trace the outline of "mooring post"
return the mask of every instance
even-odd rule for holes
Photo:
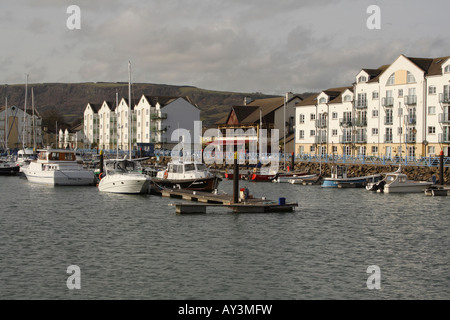
[[[234,166],[233,185],[233,201],[234,203],[238,203],[239,201],[239,170],[237,158],[237,152],[235,152],[234,155]]]
[[[291,154],[292,159],[291,157],[291,171],[295,171],[295,155],[293,151]]]
[[[444,170],[444,153],[442,150],[440,153],[439,174],[439,183],[440,185],[444,185],[444,176],[443,172]]]

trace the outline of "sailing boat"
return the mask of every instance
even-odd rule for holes
[[[19,168],[14,161],[13,161],[9,158],[3,158],[5,159],[0,159],[0,175],[14,175],[18,173],[19,172]],[[4,121],[5,126],[4,130],[5,134],[5,150],[8,150],[8,137],[9,133],[8,118],[8,105],[7,96],[5,99],[5,123]]]
[[[36,149],[36,131],[35,116],[34,95],[34,91],[32,87],[31,91],[32,95],[32,126],[33,148],[26,147],[24,141],[24,147],[20,150],[18,151],[17,155],[16,164],[21,167],[20,168],[20,172],[23,172],[25,167],[29,165],[32,160],[36,160],[37,159],[37,155],[35,151]]]

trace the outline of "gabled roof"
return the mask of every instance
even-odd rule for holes
[[[30,116],[34,115],[33,114],[33,110],[31,108],[27,108],[27,109],[26,113]],[[40,114],[36,108],[35,107],[34,113],[36,117],[41,118],[42,118]],[[8,109],[11,109],[12,107],[16,107],[17,109],[22,111],[23,113],[23,107],[12,106],[8,106]],[[0,112],[3,112],[6,108],[6,106],[0,106]],[[9,111],[8,112],[9,114]]]
[[[98,113],[98,112],[100,109],[102,105],[102,104],[103,103],[99,104],[88,103],[88,104],[92,109],[95,112],[93,113]]]
[[[175,101],[181,98],[197,108],[198,108],[191,100],[188,96],[155,96],[143,95],[148,102],[151,106],[155,107],[158,102],[162,108]]]
[[[442,75],[442,64],[443,64],[450,59],[450,56],[446,56],[446,57],[435,58],[429,67],[427,76],[428,75],[430,76],[437,75]]]
[[[369,73],[371,77],[370,78],[367,82],[370,83],[376,82],[380,79],[379,78],[383,73],[390,65],[384,65],[376,69],[362,69],[365,70],[371,70],[371,73],[367,72]]]

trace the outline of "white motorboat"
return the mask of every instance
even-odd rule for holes
[[[434,184],[432,182],[422,181],[417,181],[409,180],[406,174],[401,173],[401,166],[399,169],[395,172],[385,174],[385,178],[378,182],[367,186],[366,187],[367,190],[388,193],[419,193],[423,192]]]
[[[29,165],[31,161],[32,161],[37,159],[37,155],[32,148],[26,148],[18,151],[17,156],[15,163],[20,167],[19,171],[23,173]]]
[[[171,188],[210,192],[214,191],[218,186],[221,179],[207,169],[206,165],[200,162],[184,161],[173,161],[168,163],[167,169],[158,172],[156,177],[152,178],[152,182],[156,187],[163,188]]]
[[[9,159],[0,159],[0,175],[15,175],[19,173],[20,167],[13,161]]]
[[[100,173],[98,187],[99,191],[104,192],[128,194],[135,194],[148,193],[150,189],[150,178],[143,173],[142,167],[138,161],[123,159],[111,159],[104,161],[104,172]]]
[[[28,180],[33,183],[52,185],[77,186],[95,185],[95,177],[93,171],[84,169],[77,161],[76,158],[75,151],[63,149],[49,149],[38,150],[39,154],[37,160],[32,160],[27,167],[22,167],[22,171],[24,172]]]

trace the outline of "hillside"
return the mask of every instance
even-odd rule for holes
[[[116,101],[116,92],[118,92],[119,99],[128,97],[128,83],[46,83],[42,84],[28,84],[28,97],[27,108],[31,108],[31,87],[34,91],[35,107],[41,115],[58,114],[62,116],[67,124],[75,125],[81,122],[87,103],[101,104],[104,100],[111,101]],[[227,114],[233,105],[242,105],[244,97],[254,99],[274,97],[260,93],[240,93],[212,91],[189,86],[178,86],[159,84],[139,84],[132,84],[132,99],[139,99],[142,94],[161,96],[187,96],[201,109],[201,118],[204,125],[209,126]],[[6,94],[8,97],[8,105],[24,106],[25,94],[25,85],[0,85],[0,105],[4,105]]]

